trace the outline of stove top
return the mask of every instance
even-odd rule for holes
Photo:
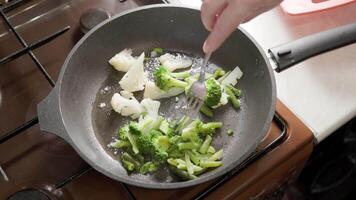
[[[126,0],[13,0],[0,6],[1,21],[0,28],[0,164],[0,199],[137,199],[146,199],[150,197],[160,199],[165,199],[179,196],[189,199],[193,197],[202,198],[237,176],[232,172],[221,178],[195,187],[176,190],[167,190],[161,191],[144,189],[131,186],[115,181],[95,171],[62,139],[52,134],[43,133],[39,130],[36,106],[51,90],[58,76],[62,63],[71,49],[84,33],[102,20],[128,9],[152,3],[161,3],[160,1]],[[289,123],[293,122],[300,126],[303,124],[292,115],[287,117],[290,113],[280,102],[277,111],[285,110],[279,113],[282,117],[276,116],[269,132],[259,148],[249,159],[237,168],[234,172],[239,172],[253,161],[264,156],[287,138],[288,134],[283,118]],[[299,145],[303,145],[312,138],[307,135],[304,140],[297,140]],[[259,173],[255,173],[250,178],[256,177]]]

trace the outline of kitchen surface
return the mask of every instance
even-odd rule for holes
[[[299,117],[312,129],[317,143],[324,139],[356,115],[356,87],[355,83],[356,65],[356,43],[342,48],[325,53],[307,60],[285,71],[276,74],[278,98],[284,103]],[[356,22],[355,14],[356,10],[356,3],[354,2],[346,5],[328,10],[302,15],[289,15],[284,12],[280,6],[270,11],[259,16],[246,24],[242,25],[259,43],[266,52],[269,49],[305,36],[340,26]],[[195,7],[199,7],[201,1],[197,0],[173,0],[174,3],[187,5]]]
[[[107,14],[100,17],[99,21],[132,8],[155,3],[178,3],[196,7],[200,5],[200,1],[188,0],[163,1],[117,0],[14,0],[1,6],[0,44],[0,199],[65,199],[204,199],[288,199],[285,193],[295,181],[302,182],[301,178],[310,177],[309,173],[318,174],[311,163],[312,160],[326,160],[325,154],[317,154],[334,143],[329,140],[343,141],[345,133],[352,140],[351,134],[356,126],[346,123],[356,116],[356,44],[351,45],[314,57],[276,75],[278,97],[275,116],[265,137],[254,152],[235,168],[220,178],[195,186],[181,189],[157,190],[141,188],[116,181],[99,173],[84,161],[69,144],[59,137],[39,130],[36,105],[48,95],[55,83],[64,60],[73,46],[93,24],[87,23],[84,19],[92,16],[89,9],[99,8]],[[307,35],[350,23],[355,22],[356,3],[308,15],[292,16],[286,14],[278,7],[241,26],[255,38],[265,51],[271,48]],[[10,56],[24,48],[23,53],[16,56]],[[351,156],[345,163],[354,162]],[[331,134],[338,129],[341,133]],[[334,156],[340,152],[328,153]],[[302,173],[303,168],[308,169]]]

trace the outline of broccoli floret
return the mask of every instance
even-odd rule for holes
[[[212,78],[209,79],[205,81],[206,91],[207,93],[205,99],[205,104],[210,107],[212,107],[218,105],[220,101],[220,99],[222,95],[222,89],[219,83],[219,82]]]
[[[204,134],[208,134],[211,135],[215,133],[216,129],[221,128],[223,124],[220,122],[208,122],[210,123],[203,124],[201,125],[200,130],[199,132]]]
[[[219,68],[215,70],[213,76],[213,78],[217,80],[218,79],[226,74],[226,73],[223,69]]]
[[[149,134],[143,134],[138,137],[138,141],[140,149],[142,153],[147,155],[159,162],[165,162],[168,156],[168,154],[166,150],[165,150],[167,147],[163,145],[164,141],[161,137],[163,136],[161,132],[155,130],[151,130]]]
[[[170,71],[168,71],[168,69],[162,66],[161,66],[155,70],[153,74],[154,76],[156,85],[162,90],[165,91],[167,91],[172,88],[181,88],[183,89],[189,84],[185,82],[177,79],[172,76]]]
[[[127,134],[129,131],[129,125],[127,124],[125,125],[119,129],[118,136],[121,140],[127,140],[128,138],[127,139]]]
[[[129,127],[129,132],[135,135],[140,135],[141,133],[140,126],[139,128],[139,123],[135,122],[130,122]]]

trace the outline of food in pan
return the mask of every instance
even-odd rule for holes
[[[122,90],[112,95],[111,106],[116,112],[126,117],[131,117],[131,121],[120,127],[117,135],[110,146],[120,150],[121,163],[128,172],[145,174],[155,172],[161,167],[167,166],[175,174],[184,179],[194,179],[208,170],[222,165],[223,149],[215,149],[212,145],[215,133],[223,126],[222,122],[216,121],[204,122],[200,119],[191,119],[185,115],[177,119],[171,119],[159,114],[160,103],[159,99],[173,97],[188,91],[193,82],[198,79],[198,75],[192,66],[194,61],[189,57],[180,53],[169,53],[159,48],[155,48],[150,52],[150,56],[145,58],[145,53],[141,53],[139,57],[133,57],[131,49],[124,49],[108,61],[117,70],[126,73],[119,82]],[[204,103],[200,110],[206,117],[213,117],[214,110],[229,103],[236,109],[240,109],[240,101],[241,91],[235,87],[238,81],[244,73],[236,66],[232,71],[226,72],[220,68],[215,69],[212,73],[207,73],[205,82],[207,93]],[[143,91],[143,98],[140,102],[132,92]],[[234,130],[228,129],[227,135],[233,135]],[[150,62],[156,65],[146,65]],[[178,103],[179,98],[175,97]]]

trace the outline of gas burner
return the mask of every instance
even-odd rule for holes
[[[86,33],[101,22],[109,18],[110,18],[110,14],[106,11],[104,9],[98,8],[92,8],[90,9],[89,9],[81,15],[80,20],[80,24],[81,30],[84,34]]]
[[[17,192],[16,192],[9,197],[8,200],[25,200],[23,199],[30,200],[51,200],[51,198],[45,193],[40,190],[34,189],[23,189],[25,190],[21,190]]]

